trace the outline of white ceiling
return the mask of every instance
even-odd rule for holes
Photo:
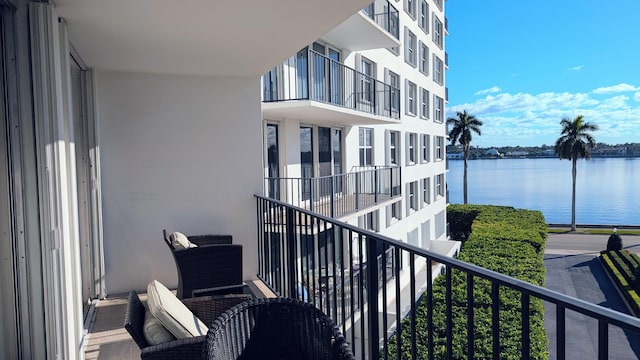
[[[229,0],[225,1],[209,0],[53,0],[59,14],[67,23],[72,44],[87,65],[94,68],[111,70],[155,73],[201,75],[258,76],[341,23],[368,4],[372,0],[259,0],[247,1]]]

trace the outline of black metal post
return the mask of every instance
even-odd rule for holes
[[[380,336],[379,335],[378,312],[378,278],[377,241],[366,237],[367,269],[367,291],[368,313],[367,319],[368,321],[368,335],[369,339],[368,344],[368,359],[379,359],[379,349],[378,345]],[[364,311],[364,305],[360,308]]]
[[[295,222],[294,209],[290,208],[287,208],[286,213],[286,242],[282,245],[286,246],[288,257],[288,269],[295,269],[296,258],[295,251]],[[296,281],[295,276],[290,273],[287,275],[289,283],[289,294],[285,295],[293,298],[297,298],[297,292]],[[287,267],[283,266],[281,271],[284,272]]]

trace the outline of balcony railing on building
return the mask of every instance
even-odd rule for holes
[[[396,119],[400,118],[400,89],[380,81],[368,75],[348,67],[337,61],[315,51],[305,48],[268,72],[263,77],[263,102],[270,102],[304,100],[316,101],[362,112]]]
[[[308,209],[315,213],[334,218],[339,218],[384,202],[401,195],[401,171],[399,167],[372,167],[370,168],[337,175],[318,177],[282,178],[265,178],[266,193],[271,197],[302,208]]]
[[[545,301],[555,312],[555,321],[548,324],[555,332],[554,347],[549,349],[551,358],[565,359],[577,317],[590,319],[598,330],[594,332],[598,344],[597,359],[609,359],[609,330],[620,328],[635,339],[640,338],[640,320],[624,314],[559,293],[425,249],[428,245],[415,246],[269,198],[257,196],[258,252],[258,277],[279,296],[301,299],[314,304],[334,320],[344,335],[358,359],[417,359],[418,348],[434,349],[436,332],[439,339],[445,338],[444,350],[448,359],[452,359],[454,347],[463,348],[470,360],[475,358],[476,321],[490,322],[493,343],[481,353],[491,352],[494,359],[501,358],[501,346],[517,346],[522,359],[530,359],[532,345],[530,309],[533,302]],[[445,322],[434,324],[436,315],[429,311],[417,317],[417,299],[426,300],[426,309],[433,309],[435,294],[433,279],[439,275],[445,276],[444,295],[438,295],[445,303]],[[474,320],[474,287],[490,286],[490,317]],[[521,331],[514,337],[515,343],[502,344],[500,335],[503,322],[518,323]],[[459,276],[466,281],[466,293],[453,293],[452,276]],[[453,318],[454,296],[457,304],[466,303],[465,316]],[[507,291],[521,295],[518,304],[504,303],[503,295]],[[503,317],[502,308],[516,306],[520,315],[515,318]],[[454,333],[454,323],[461,323],[466,331]],[[429,359],[434,359],[434,351],[429,351]]]
[[[362,9],[362,12],[397,39],[399,40],[399,14],[397,9],[387,0],[376,0]]]

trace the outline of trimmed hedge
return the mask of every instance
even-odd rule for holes
[[[463,245],[458,259],[542,286],[545,278],[543,254],[547,236],[547,225],[541,212],[494,206],[462,205],[450,205],[447,210],[451,234],[462,234]],[[500,286],[500,358],[511,359],[521,359],[521,293]],[[475,359],[492,358],[492,315],[491,286],[489,281],[474,277],[474,349]],[[453,359],[467,358],[467,307],[466,274],[452,268]],[[433,283],[433,304],[434,358],[446,358],[446,329],[445,276],[440,276]],[[544,327],[544,308],[541,300],[530,298],[530,354],[532,359],[548,359],[548,341]],[[427,320],[426,292],[419,300],[415,311],[417,359],[429,358]],[[401,359],[411,359],[411,342],[410,330],[411,318],[403,319],[402,330]],[[389,359],[396,359],[397,333],[389,340]]]
[[[615,251],[605,251],[601,252],[601,259],[605,269],[611,276],[615,285],[623,295],[636,316],[640,316],[640,279],[636,279],[634,272],[640,265],[640,257],[637,255],[626,250],[617,250]]]

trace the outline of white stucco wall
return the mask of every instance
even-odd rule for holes
[[[111,294],[126,292],[132,289],[145,289],[148,282],[155,278],[170,287],[177,286],[177,271],[172,257],[162,238],[162,228],[189,234],[216,233],[233,235],[235,243],[243,244],[244,279],[255,278],[257,265],[255,193],[262,193],[262,134],[259,83],[259,78],[156,75],[102,71],[97,73],[98,119],[100,128],[105,261],[107,291]]]

